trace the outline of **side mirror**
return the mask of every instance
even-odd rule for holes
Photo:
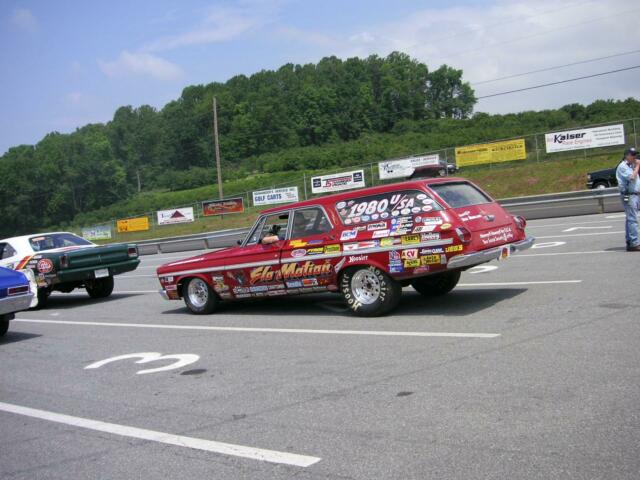
[[[242,244],[242,240],[237,240],[236,243],[237,245],[241,245]]]

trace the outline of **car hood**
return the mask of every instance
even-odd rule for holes
[[[0,288],[6,288],[10,286],[22,285],[29,284],[27,277],[21,272],[6,268],[0,266]]]
[[[161,265],[157,269],[157,274],[164,274],[193,269],[197,269],[210,267],[223,266],[230,263],[230,261],[242,255],[242,249],[239,247],[230,247],[218,250],[214,252],[207,253],[194,256]]]
[[[589,175],[604,174],[613,174],[616,170],[616,168],[607,168],[609,169],[604,169],[596,171],[590,172],[589,171]]]

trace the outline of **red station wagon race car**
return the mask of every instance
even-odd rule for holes
[[[339,292],[353,313],[360,316],[376,316],[388,313],[399,303],[403,286],[410,285],[424,296],[444,295],[455,287],[463,270],[494,260],[507,258],[511,253],[531,247],[535,239],[525,236],[525,219],[510,214],[478,187],[463,179],[450,177],[418,180],[369,188],[317,198],[264,211],[240,246],[225,249],[162,265],[157,270],[163,298],[177,300],[183,298],[190,311],[197,314],[213,313],[221,301],[328,291]]]

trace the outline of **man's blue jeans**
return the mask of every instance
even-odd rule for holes
[[[640,197],[637,195],[629,195],[629,202],[623,202],[626,218],[625,227],[626,241],[628,246],[634,247],[640,245],[640,242],[638,234],[638,213],[640,205]]]

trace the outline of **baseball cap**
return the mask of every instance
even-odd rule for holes
[[[634,147],[629,147],[624,151],[624,155],[637,155],[638,152],[636,148]]]

